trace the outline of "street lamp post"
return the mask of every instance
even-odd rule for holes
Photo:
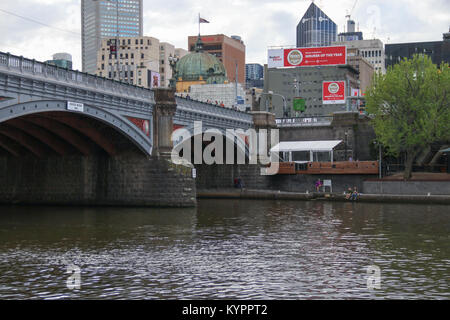
[[[170,66],[172,70],[172,79],[170,79],[170,83],[169,85],[171,88],[176,90],[176,80],[177,82],[176,75],[176,66],[179,60],[180,59],[176,56],[174,56],[170,55],[168,59],[169,61]]]
[[[382,179],[382,145],[379,141],[375,140],[374,142],[375,148],[378,144],[378,156],[379,174],[379,179]]]
[[[263,91],[262,95],[277,96],[281,97],[283,100],[283,115],[286,116],[287,116],[287,105],[286,98],[282,95],[274,93],[273,91],[269,91],[268,93],[264,93]]]

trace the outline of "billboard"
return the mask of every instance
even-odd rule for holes
[[[324,81],[323,84],[323,95],[322,100],[323,98],[323,104],[345,104],[346,102],[346,88],[345,81]]]
[[[345,46],[334,46],[330,47],[301,48],[289,49],[272,49],[268,50],[268,67],[271,68],[296,67],[319,66],[336,65],[343,65],[347,64],[347,54]]]
[[[148,73],[148,78],[149,76],[148,83],[149,88],[157,88],[161,86],[161,76],[159,73],[152,71],[149,70]]]

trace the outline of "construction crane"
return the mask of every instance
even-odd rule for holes
[[[355,2],[352,8],[348,13],[346,16],[346,18],[348,18],[350,20],[352,14],[358,2],[358,0],[355,0]]]

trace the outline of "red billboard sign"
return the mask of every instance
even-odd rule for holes
[[[346,102],[346,88],[345,81],[324,81],[323,84],[323,95],[322,100],[323,98],[323,104],[345,104]]]
[[[279,49],[269,50],[268,68],[287,67],[323,66],[328,65],[344,65],[347,63],[346,46],[333,46],[331,47],[299,48],[293,49]]]

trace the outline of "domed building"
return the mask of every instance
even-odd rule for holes
[[[174,79],[176,83],[176,92],[183,93],[189,92],[192,85],[215,84],[223,84],[228,83],[226,70],[222,62],[213,55],[203,51],[203,44],[199,36],[196,46],[195,51],[183,57],[176,63]]]

